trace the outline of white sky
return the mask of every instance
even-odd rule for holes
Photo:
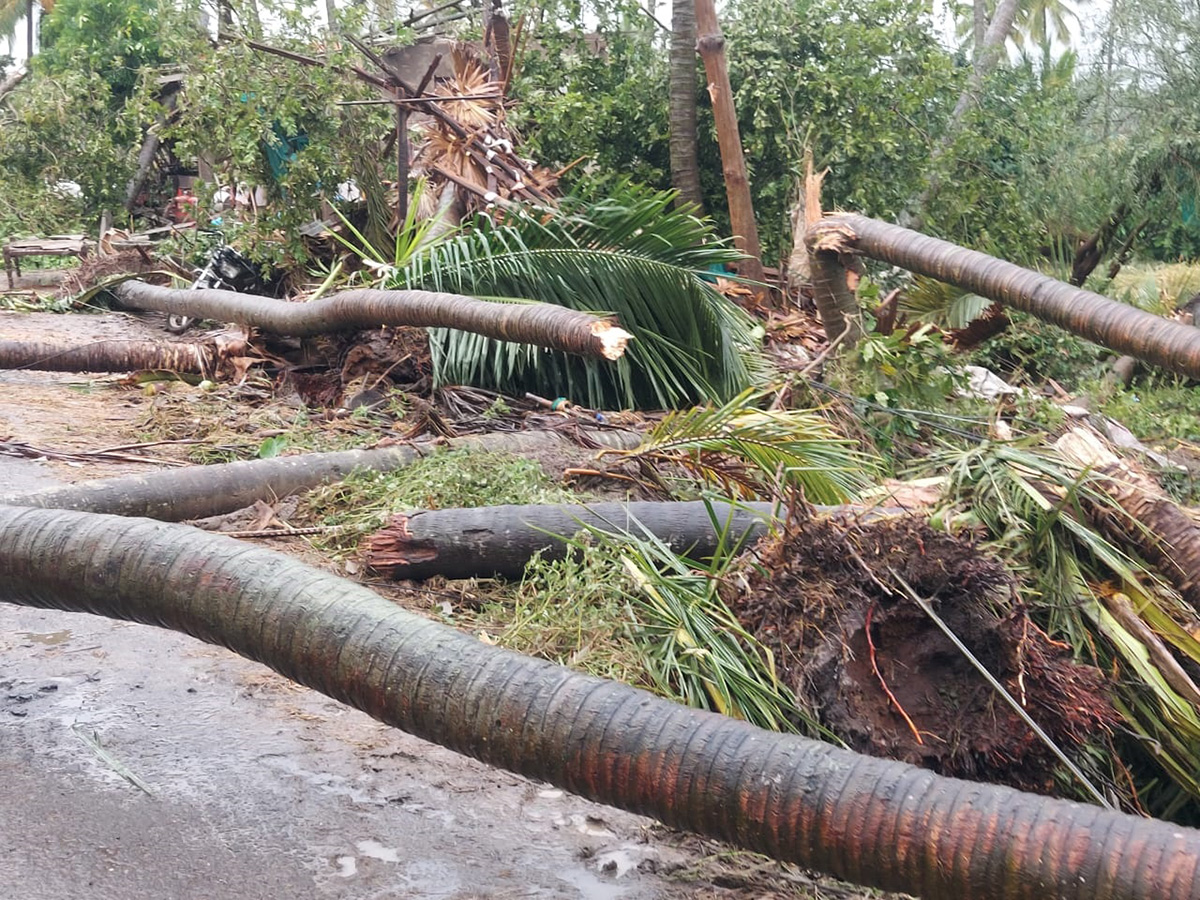
[[[1075,0],[1074,5],[1079,14],[1079,34],[1075,42],[1076,48],[1085,62],[1098,52],[1101,34],[1100,27],[1112,0]],[[933,0],[934,18],[943,41],[948,46],[955,44],[954,25],[946,0]],[[8,42],[5,52],[19,62],[27,57],[25,21],[22,17],[13,39]],[[646,8],[651,9],[660,22],[669,25],[671,0],[642,0]],[[399,5],[403,8],[409,4],[402,1]]]

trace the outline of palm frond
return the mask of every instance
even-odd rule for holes
[[[1053,451],[1017,445],[987,444],[965,451],[947,451],[932,455],[925,464],[947,472],[946,511],[968,509],[1020,575],[1025,597],[1042,616],[1051,634],[1066,638],[1078,654],[1103,667],[1112,676],[1117,707],[1145,751],[1145,766],[1154,766],[1153,791],[1137,786],[1140,801],[1157,816],[1188,803],[1195,819],[1200,796],[1200,708],[1179,692],[1148,650],[1147,644],[1108,609],[1099,586],[1115,584],[1133,600],[1133,611],[1153,633],[1192,663],[1200,663],[1200,643],[1182,623],[1191,617],[1179,598],[1143,564],[1115,545],[1088,524],[1084,507],[1118,510],[1115,501],[1096,485],[1096,476],[1078,470]]]
[[[625,357],[616,364],[600,363],[445,330],[431,331],[431,347],[437,383],[468,383],[510,393],[527,391],[564,397],[596,408],[645,407],[670,408],[710,398],[728,399],[747,387],[766,366],[760,355],[753,321],[703,280],[710,266],[738,257],[735,251],[712,240],[707,224],[668,208],[670,195],[640,192],[591,204],[567,202],[562,209],[513,214],[502,226],[482,221],[472,230],[421,253],[397,274],[398,285],[497,298],[522,298],[590,312],[614,314],[634,338]]]
[[[758,408],[764,394],[750,388],[721,406],[698,407],[667,416],[638,448],[617,454],[629,458],[649,458],[683,467],[708,483],[743,496],[778,497],[790,490],[800,490],[811,503],[838,504],[852,498],[864,487],[876,465],[871,458],[853,448],[853,442],[841,436],[827,419],[814,410],[763,410]]]
[[[722,535],[722,550],[703,568],[675,554],[660,538],[641,526],[632,531],[589,529],[587,539],[617,555],[632,587],[625,590],[636,622],[634,633],[643,650],[650,679],[660,693],[697,708],[708,709],[773,730],[796,731],[799,724],[807,734],[829,736],[815,719],[797,707],[795,696],[778,678],[772,653],[745,628],[719,595],[720,581],[740,547],[728,539],[728,521],[722,523],[713,506],[708,509]]]
[[[902,293],[898,306],[901,311],[909,314],[911,319],[950,329],[962,329],[981,316],[993,305],[991,300],[968,292],[932,278],[916,276],[907,290]]]

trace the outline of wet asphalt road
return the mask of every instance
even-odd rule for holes
[[[388,728],[237,656],[174,633],[82,615],[0,605],[0,897],[27,900],[282,900],[286,898],[586,898],[594,900],[664,896],[662,879],[643,870],[661,865],[660,849],[640,842],[646,821],[501,772]]]

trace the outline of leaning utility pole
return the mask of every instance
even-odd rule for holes
[[[757,229],[724,50],[725,41],[720,29],[713,0],[695,0],[697,36],[697,48],[703,60],[713,107],[735,246],[750,258],[740,262],[740,274],[758,282],[765,279],[761,258],[762,253]]]

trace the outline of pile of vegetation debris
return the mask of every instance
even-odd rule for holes
[[[907,761],[947,775],[1007,784],[1038,793],[1074,792],[1053,748],[1035,733],[979,669],[985,670],[1040,723],[1051,740],[1073,757],[1090,748],[1112,751],[1110,736],[1120,721],[1100,670],[1074,661],[1067,645],[1049,639],[1014,599],[1013,578],[1004,565],[964,539],[933,530],[922,518],[899,516],[865,520],[805,517],[760,542],[741,569],[746,578],[729,580],[726,594],[739,619],[775,657],[779,678],[828,731],[859,752]]]

